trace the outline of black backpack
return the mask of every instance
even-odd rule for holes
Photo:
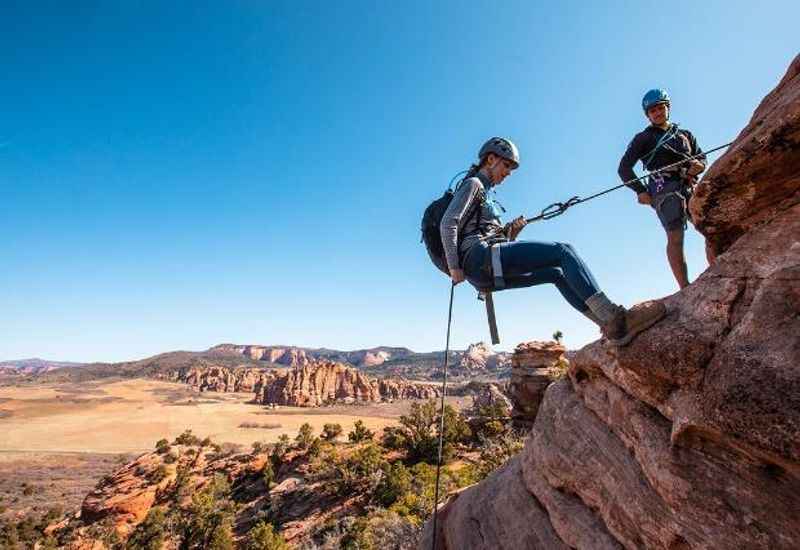
[[[424,243],[429,256],[433,264],[449,278],[450,274],[445,256],[443,244],[441,240],[440,227],[443,216],[453,199],[455,193],[452,188],[448,188],[442,196],[430,203],[423,213],[421,228],[422,236],[420,241]],[[482,202],[482,197],[476,197],[473,201],[473,211],[468,213],[466,217],[468,219],[473,215],[479,215]]]

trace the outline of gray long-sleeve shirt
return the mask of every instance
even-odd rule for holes
[[[482,173],[464,180],[456,189],[453,199],[444,214],[440,226],[440,233],[449,270],[461,269],[461,254],[465,253],[471,246],[491,235],[495,235],[502,232],[503,227],[499,218],[494,215],[491,209],[483,198],[491,185],[489,178]],[[475,213],[475,201],[480,201],[478,208],[480,213]],[[461,237],[459,244],[459,234]]]

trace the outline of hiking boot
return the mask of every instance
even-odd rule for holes
[[[617,346],[626,346],[636,335],[652,326],[664,317],[666,313],[666,308],[662,302],[650,301],[638,305],[628,310],[618,305],[613,318],[600,329],[609,342]]]

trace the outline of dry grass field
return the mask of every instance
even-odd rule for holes
[[[252,394],[197,392],[185,385],[145,379],[118,379],[86,383],[0,388],[0,451],[33,451],[43,453],[81,452],[86,453],[135,453],[153,449],[155,442],[162,438],[172,439],[188,428],[201,438],[208,436],[218,443],[227,442],[249,446],[255,441],[274,442],[283,432],[293,438],[301,424],[309,422],[318,434],[325,423],[340,423],[346,434],[360,418],[368,428],[377,431],[392,423],[411,406],[409,401],[361,406],[340,406],[315,409],[284,407],[275,410],[249,403]],[[466,398],[451,398],[453,404],[462,405]],[[266,428],[244,428],[243,425],[270,426]]]
[[[62,453],[57,454],[30,452],[0,452],[0,519],[19,519],[29,515],[40,516],[52,509],[70,512],[76,512],[84,498],[94,487],[99,479],[117,469],[123,464],[132,459],[135,455],[123,454]]]

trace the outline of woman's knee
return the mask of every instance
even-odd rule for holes
[[[573,246],[567,243],[557,242],[556,241],[556,245],[559,249],[562,256],[563,257],[567,256],[576,258],[579,256]]]

